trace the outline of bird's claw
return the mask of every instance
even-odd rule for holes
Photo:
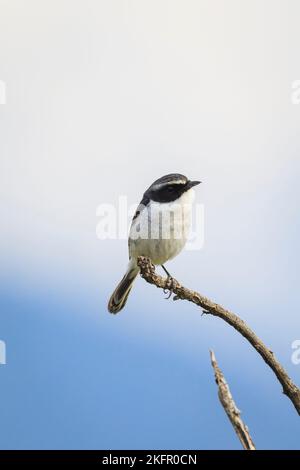
[[[208,314],[209,314],[211,313],[207,310],[203,309],[202,312],[201,316]]]
[[[165,287],[163,290],[164,294],[167,294],[167,297],[164,299],[168,299],[170,298],[172,294],[173,282],[173,278],[170,276],[168,276],[166,280]]]

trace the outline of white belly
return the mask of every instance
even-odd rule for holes
[[[146,256],[150,258],[154,264],[163,264],[167,261],[175,257],[183,248],[186,242],[190,227],[191,219],[191,206],[194,196],[194,191],[191,189],[182,195],[179,200],[169,203],[158,203],[151,201],[149,205],[145,208],[133,222],[130,230],[129,239],[129,256],[133,262],[139,256]]]

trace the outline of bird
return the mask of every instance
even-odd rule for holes
[[[192,204],[195,196],[194,187],[202,181],[192,181],[182,174],[172,173],[161,177],[153,182],[144,193],[141,201],[133,217],[129,233],[128,241],[129,263],[125,274],[115,289],[108,302],[108,311],[113,314],[120,312],[125,305],[135,279],[139,272],[137,261],[138,257],[142,256],[150,258],[153,264],[162,266],[168,277],[172,279],[164,264],[179,254],[186,243],[191,223],[191,216]]]

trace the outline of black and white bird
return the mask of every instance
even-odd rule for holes
[[[134,281],[139,271],[137,264],[137,257],[142,256],[149,257],[155,265],[161,265],[166,273],[170,276],[163,264],[178,255],[186,243],[191,223],[191,211],[194,194],[193,187],[200,183],[200,181],[191,181],[185,176],[181,174],[168,174],[158,179],[146,190],[133,218],[129,234],[128,244],[129,252],[129,263],[126,273],[114,291],[110,298],[108,305],[109,312],[116,314],[123,308],[126,302]]]

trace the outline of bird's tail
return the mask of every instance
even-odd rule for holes
[[[108,309],[110,313],[116,314],[124,307],[131,289],[134,281],[136,277],[139,272],[139,268],[135,266],[129,265],[128,269],[126,273],[112,294],[108,303]]]

